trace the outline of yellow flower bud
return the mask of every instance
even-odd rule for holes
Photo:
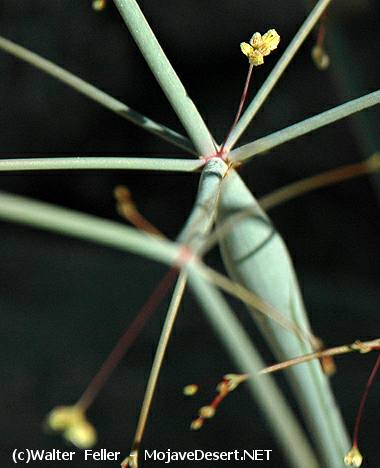
[[[191,384],[186,386],[183,388],[183,394],[187,396],[191,396],[198,392],[198,386],[195,384]]]
[[[202,406],[204,407],[200,408],[199,413],[200,417],[203,418],[207,419],[212,418],[215,414],[215,409],[211,406]]]
[[[200,418],[198,418],[191,422],[190,429],[193,430],[199,430],[203,425],[203,420]]]
[[[89,448],[95,445],[97,440],[97,436],[96,432],[94,428],[90,423],[85,420],[73,425],[67,429],[64,433],[64,438],[77,447],[83,449]]]
[[[82,421],[84,417],[83,412],[81,409],[75,406],[60,406],[53,409],[48,415],[46,419],[46,424],[48,428],[54,431],[65,431],[69,427],[76,424],[81,421]]]
[[[355,468],[359,468],[361,466],[363,458],[360,452],[356,446],[353,446],[349,452],[348,452],[344,458],[344,462],[346,466],[350,466]]]

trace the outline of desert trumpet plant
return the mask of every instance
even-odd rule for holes
[[[200,111],[189,95],[136,0],[115,0],[114,4],[183,127],[186,136],[142,114],[84,80],[11,40],[0,37],[0,49],[36,67],[144,130],[189,153],[191,157],[154,157],[148,154],[112,155],[36,155],[19,158],[3,157],[0,161],[0,172],[90,169],[162,171],[200,173],[198,189],[190,215],[174,241],[168,239],[147,220],[126,210],[129,195],[123,188],[115,191],[119,212],[137,226],[139,230],[114,221],[5,192],[0,192],[0,216],[3,220],[42,229],[99,244],[125,253],[130,252],[167,265],[169,282],[163,281],[143,307],[143,320],[137,316],[132,333],[124,334],[85,392],[73,406],[60,406],[48,414],[48,426],[79,447],[86,447],[102,437],[101,430],[96,434],[87,418],[87,411],[104,385],[111,372],[121,360],[153,311],[157,296],[161,300],[173,282],[177,280],[156,352],[133,439],[126,441],[124,467],[137,466],[151,408],[164,358],[185,291],[191,289],[210,324],[230,355],[236,370],[226,369],[229,378],[218,388],[222,399],[237,384],[237,375],[256,375],[266,366],[254,342],[234,313],[221,291],[231,294],[245,303],[277,360],[283,361],[321,351],[321,344],[310,325],[290,255],[283,239],[240,175],[240,168],[254,157],[290,141],[380,103],[380,91],[363,92],[361,97],[341,103],[327,111],[309,113],[306,119],[240,146],[236,145],[308,36],[313,31],[330,1],[319,0],[300,25],[292,41],[280,39],[281,30],[270,25],[266,33],[247,31],[249,43],[240,43],[241,50],[248,60],[248,75],[236,116],[221,142],[217,142]],[[297,366],[290,366],[285,372],[307,427],[307,434],[272,375],[265,374],[258,378],[243,379],[291,467],[342,467],[344,462],[358,463],[358,452],[349,451],[351,444],[328,380],[318,360],[306,360]],[[339,180],[375,172],[378,168],[378,156],[372,156],[368,163],[308,181],[266,202],[272,207],[288,198]],[[207,253],[215,243],[219,244],[228,278],[207,266]],[[192,429],[200,429],[205,419],[214,419],[217,401],[203,407],[192,424]],[[256,71],[266,77],[260,88],[256,82]],[[105,2],[93,2],[94,9],[102,10]],[[271,71],[263,72],[269,63],[276,63]],[[249,84],[260,89],[249,92]],[[122,432],[122,417],[117,427]]]

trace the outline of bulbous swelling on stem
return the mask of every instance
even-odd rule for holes
[[[299,288],[296,276],[290,256],[283,240],[272,224],[266,213],[262,210],[254,197],[236,172],[231,169],[223,181],[220,193],[217,220],[217,224],[221,224],[238,212],[252,208],[252,216],[245,218],[238,223],[234,223],[220,240],[220,247],[224,263],[229,274],[233,279],[255,293],[302,329],[310,332],[310,327]],[[299,365],[287,370],[287,376],[325,465],[329,467],[341,467],[343,458],[350,444],[331,390],[327,378],[323,373],[319,361]],[[312,346],[271,320],[252,310],[255,319],[276,357],[280,361],[311,352]]]

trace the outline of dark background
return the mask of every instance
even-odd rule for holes
[[[0,263],[1,347],[1,438],[0,466],[9,467],[12,448],[68,448],[61,438],[48,436],[42,430],[43,417],[56,405],[74,403],[105,357],[165,271],[164,267],[136,256],[25,227],[1,222]],[[330,346],[379,336],[379,250],[378,246],[380,179],[364,177],[304,196],[270,212],[273,221],[288,242],[315,332]],[[254,74],[251,97],[259,87],[305,17],[307,1],[223,1],[165,0],[139,2],[165,51],[218,142],[230,127],[245,78],[247,64],[239,49],[240,41],[248,41],[253,32],[275,27],[281,35],[280,47]],[[189,293],[177,322],[144,441],[144,449],[188,449],[221,450],[273,448],[272,467],[287,465],[259,411],[243,386],[226,400],[213,420],[197,433],[188,430],[198,408],[212,399],[215,385],[224,373],[236,370]],[[150,117],[182,132],[181,127],[111,2],[103,13],[94,13],[90,1],[0,1],[1,34],[56,62]],[[42,155],[182,155],[176,149],[123,120],[28,65],[0,52],[0,150],[4,158]],[[241,141],[248,142],[348,100],[376,90],[378,83],[379,8],[375,0],[339,0],[329,12],[327,39],[332,63],[329,71],[319,72],[309,57],[315,38],[307,40]],[[198,175],[109,171],[1,173],[1,189],[117,220],[112,192],[116,184],[127,184],[143,215],[173,239],[189,214],[196,192]],[[378,149],[379,112],[374,108],[356,117],[334,124],[275,149],[240,169],[242,177],[257,196],[303,177],[366,158]],[[165,311],[164,303],[88,412],[98,431],[100,448],[129,451],[148,373]],[[338,359],[338,372],[331,380],[347,426],[351,431],[361,393],[376,355],[350,355]],[[374,383],[364,418],[360,440],[365,467],[377,467],[379,431],[378,381]],[[243,310],[237,311],[269,363],[273,361]],[[190,400],[182,395],[182,386],[194,382],[201,383],[202,391]],[[208,263],[221,268],[217,250],[210,255]],[[85,463],[70,463],[73,468]]]

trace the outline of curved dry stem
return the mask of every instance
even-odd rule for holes
[[[99,104],[153,134],[179,147],[192,154],[196,154],[193,146],[188,139],[167,127],[154,121],[143,115],[99,89],[80,78],[48,60],[29,50],[1,36],[0,37],[0,49],[22,60],[39,69],[69,86]]]
[[[347,165],[321,173],[317,175],[303,179],[276,190],[264,196],[258,200],[260,205],[264,210],[268,210],[293,199],[315,190],[358,177],[375,172],[380,170],[380,153],[376,153],[363,162]]]
[[[371,107],[380,103],[380,91],[376,91],[350,101],[309,118],[247,144],[232,151],[229,156],[232,161],[237,162],[246,161],[257,155],[291,140],[299,137],[336,121],[347,117],[352,114]]]
[[[380,338],[366,342],[356,341],[352,344],[339,346],[296,357],[267,367],[259,371],[258,375],[272,373],[286,369],[292,366],[318,359],[337,356],[353,352],[366,353],[380,349]]]

